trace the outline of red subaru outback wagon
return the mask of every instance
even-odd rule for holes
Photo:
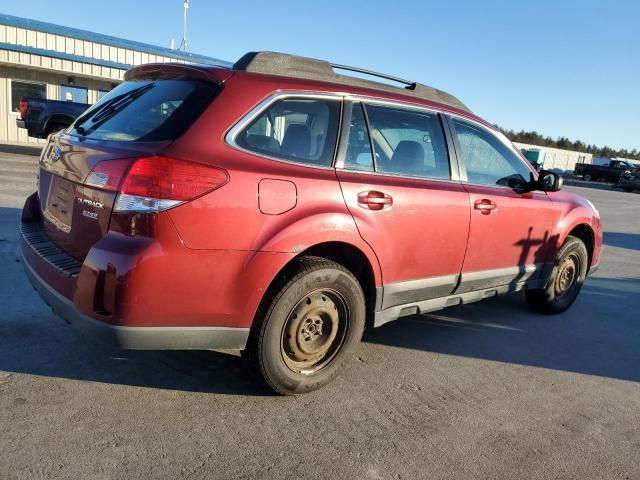
[[[603,232],[597,210],[586,199],[560,191],[561,178],[552,172],[536,172],[513,145],[491,125],[473,114],[455,97],[430,87],[375,73],[400,87],[335,72],[355,69],[306,58],[268,52],[246,54],[232,68],[170,64],[138,66],[126,73],[125,81],[78,118],[67,130],[51,137],[41,156],[38,191],[26,199],[21,222],[21,246],[26,272],[34,287],[57,314],[89,334],[130,349],[245,349],[268,386],[281,394],[296,394],[319,388],[338,374],[359,342],[365,326],[377,326],[406,315],[428,312],[524,289],[529,303],[544,314],[562,312],[574,302],[585,278],[599,263]]]

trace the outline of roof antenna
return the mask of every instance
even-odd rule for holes
[[[184,7],[183,30],[183,37],[179,46],[178,50],[181,50],[185,52],[190,53],[187,37],[187,16],[189,5],[189,0],[184,0],[183,7]]]

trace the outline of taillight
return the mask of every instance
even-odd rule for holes
[[[128,168],[135,159],[117,159],[99,162],[92,170],[85,180],[86,185],[103,189],[108,191],[117,192]]]
[[[26,100],[22,100],[21,98],[20,103],[20,118],[23,120],[25,120],[27,115],[28,103]]]
[[[85,184],[111,191],[117,191],[118,195],[114,209],[115,212],[156,212],[166,210],[194,199],[223,186],[228,180],[228,173],[223,169],[188,161],[161,156],[151,156],[134,159],[109,160],[98,163],[85,180]]]

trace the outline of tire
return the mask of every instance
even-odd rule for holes
[[[266,312],[254,327],[248,347],[250,357],[255,368],[267,386],[277,393],[284,395],[294,395],[313,391],[329,383],[344,367],[361,340],[365,325],[366,315],[365,296],[359,283],[351,272],[337,263],[318,257],[302,257],[291,275],[270,301]]]
[[[589,174],[585,174],[584,173],[583,178],[586,181],[590,181],[592,180],[592,176]]]
[[[562,246],[558,254],[546,288],[540,289],[529,289],[525,291],[527,303],[535,310],[545,314],[557,314],[565,311],[574,303],[582,287],[588,271],[588,254],[584,243],[576,237],[569,236]]]

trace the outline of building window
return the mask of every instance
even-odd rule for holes
[[[11,107],[10,111],[13,113],[20,113],[20,99],[27,97],[33,97],[46,99],[46,84],[32,82],[19,80],[11,80]]]
[[[109,91],[107,90],[99,89],[97,92],[97,99],[98,101],[102,99]]]
[[[71,85],[60,85],[60,100],[88,104],[88,92],[87,88],[83,87],[79,87]]]

